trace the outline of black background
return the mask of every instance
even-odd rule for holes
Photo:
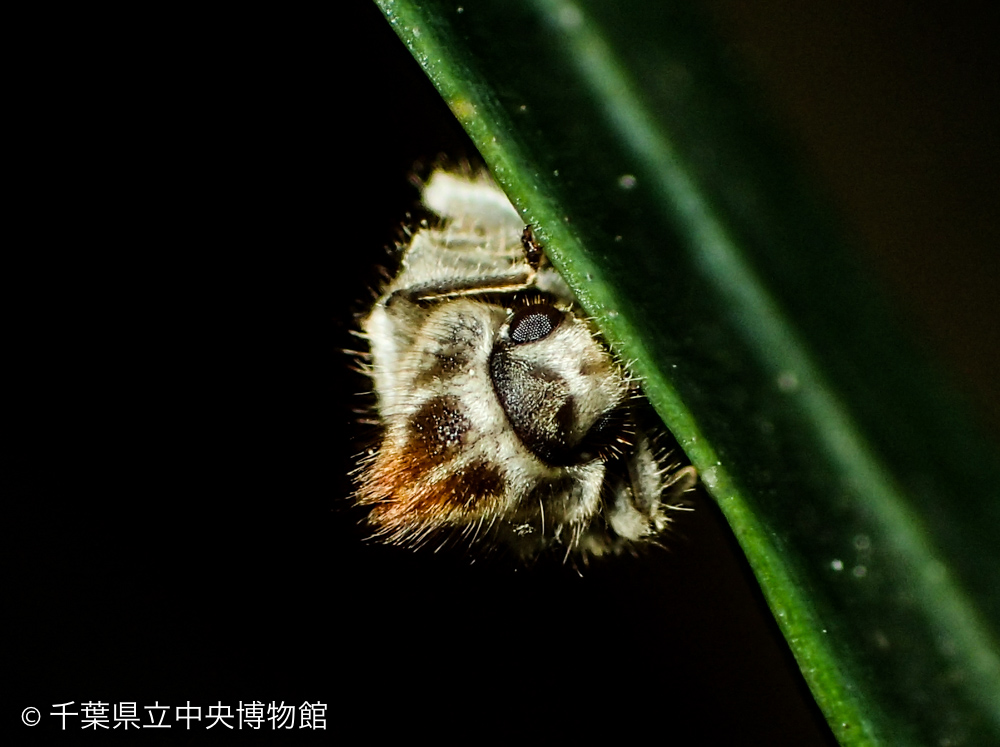
[[[67,739],[80,733],[55,734],[50,717],[32,731],[16,722],[22,707],[86,700],[211,704],[254,700],[328,703],[328,732],[295,739],[384,734],[477,741],[508,730],[522,738],[657,734],[684,743],[825,744],[830,737],[716,509],[701,495],[664,550],[582,569],[547,564],[525,571],[452,553],[418,555],[368,544],[349,501],[349,471],[372,435],[353,422],[366,382],[348,368],[352,321],[377,281],[377,265],[418,196],[406,177],[442,155],[474,158],[471,146],[375,8],[359,2],[346,17],[45,18],[25,25],[29,49],[19,66],[18,151],[27,165],[19,184],[11,288],[17,413],[11,554],[14,686],[6,717],[22,740]],[[871,230],[824,164],[841,162],[799,117],[790,126],[853,228],[877,248],[907,220],[884,209]],[[953,357],[940,343],[964,329],[990,351],[996,340],[959,313],[968,306],[996,311],[996,302],[959,300],[941,311],[945,333],[914,325],[931,350]],[[727,3],[715,3],[716,19],[765,79],[770,59]],[[981,383],[976,362],[956,366],[990,419],[995,416],[995,389]],[[967,240],[943,264],[971,256],[980,274],[995,278],[995,247],[969,248]],[[950,47],[932,47],[933,26],[891,43],[952,59]],[[997,232],[990,193],[969,231],[988,245]],[[982,107],[980,154],[996,163],[994,110]],[[897,296],[922,283],[891,274],[907,262],[874,260]],[[984,64],[965,86],[982,95],[997,69]],[[960,166],[935,174],[950,190],[969,188]],[[871,194],[898,195],[889,168]],[[175,732],[134,734],[136,744],[177,739]],[[767,92],[780,110],[789,101],[780,82]],[[267,739],[266,735],[231,734],[234,743]]]

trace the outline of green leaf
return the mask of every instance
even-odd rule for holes
[[[722,64],[723,54],[686,3],[575,3],[546,0],[455,2],[378,0],[381,9],[467,129],[488,164],[611,343],[644,379],[646,393],[696,467],[737,537],[816,700],[842,744],[983,744],[1000,742],[1000,550],[994,534],[1000,523],[1000,458],[962,415],[962,407],[900,336],[874,290],[855,266],[846,240]]]

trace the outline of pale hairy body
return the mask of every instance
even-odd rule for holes
[[[365,459],[359,473],[358,502],[372,506],[369,518],[377,537],[414,546],[456,538],[507,545],[525,557],[553,547],[595,556],[658,537],[668,524],[669,500],[692,486],[696,478],[693,468],[666,469],[642,423],[644,403],[639,388],[601,340],[561,277],[547,262],[504,194],[487,177],[435,172],[424,186],[423,203],[441,218],[441,225],[420,227],[405,248],[400,269],[361,324],[371,348],[371,368],[383,431],[379,447]]]

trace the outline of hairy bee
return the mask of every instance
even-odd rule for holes
[[[502,191],[486,175],[468,176],[437,170],[423,187],[423,204],[441,218],[440,224],[416,229],[404,250],[400,269],[361,324],[371,350],[370,372],[378,400],[378,416],[383,428],[380,446],[365,458],[359,471],[357,501],[370,507],[369,519],[378,537],[390,542],[416,546],[454,536],[506,544],[525,557],[554,546],[594,556],[657,537],[668,523],[669,498],[691,487],[697,479],[693,468],[669,469],[657,455],[642,416],[649,407],[623,365],[612,355]]]

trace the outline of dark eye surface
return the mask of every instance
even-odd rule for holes
[[[522,308],[513,315],[509,327],[509,334],[511,342],[518,344],[533,342],[547,337],[558,325],[563,317],[563,312],[548,304],[538,304]]]

